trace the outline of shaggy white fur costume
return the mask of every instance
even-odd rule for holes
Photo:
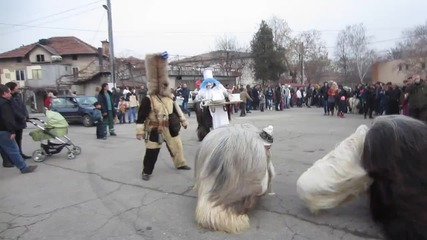
[[[344,140],[333,150],[321,159],[315,162],[313,166],[311,167],[300,176],[297,182],[297,191],[300,197],[306,204],[312,213],[316,213],[320,210],[333,208],[352,199],[362,193],[366,192],[372,181],[367,175],[366,171],[361,167],[361,158],[363,151],[365,137],[368,131],[368,127],[361,124],[353,134]]]
[[[358,106],[360,102],[360,100],[356,97],[353,97],[349,98],[349,105],[351,109],[351,113],[356,114],[359,112],[358,107]]]
[[[219,127],[208,134],[204,139],[196,155],[195,168],[195,174],[196,180],[195,189],[197,189],[198,199],[196,210],[196,220],[199,225],[205,228],[217,231],[222,231],[230,233],[236,233],[249,228],[249,218],[246,212],[255,207],[258,197],[264,194],[271,189],[270,184],[274,174],[273,166],[270,160],[270,150],[264,146],[264,142],[259,135],[260,131],[250,124],[236,125],[238,124]]]

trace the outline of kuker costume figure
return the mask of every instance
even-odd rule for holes
[[[209,133],[202,142],[196,154],[195,167],[195,186],[198,196],[196,211],[196,222],[201,226],[210,230],[237,233],[249,228],[249,217],[247,213],[256,206],[258,198],[266,193],[274,194],[271,189],[271,181],[275,175],[271,159],[270,149],[273,142],[273,127],[269,126],[261,131],[251,124],[230,124],[216,129]]]
[[[371,215],[374,221],[381,225],[385,238],[391,240],[414,240],[427,239],[427,124],[412,118],[400,115],[376,116],[371,129],[362,124],[354,133],[344,140],[333,150],[302,174],[297,182],[297,190],[300,197],[306,204],[311,211],[315,213],[323,209],[328,209],[336,207],[353,199],[361,194],[368,192],[370,205]]]
[[[168,54],[165,52],[160,54],[152,54],[146,55],[145,64],[146,62],[146,74],[148,82],[148,95],[141,100],[141,104],[139,109],[136,130],[137,140],[145,139],[146,150],[143,163],[142,180],[149,180],[152,173],[160,151],[163,142],[165,142],[173,160],[175,167],[182,170],[192,169],[186,165],[186,161],[184,157],[182,142],[179,133],[181,125],[186,129],[188,124],[186,119],[179,106],[174,102],[169,83],[167,65],[167,60]]]

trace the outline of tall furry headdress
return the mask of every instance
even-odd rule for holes
[[[168,63],[167,59],[168,57],[167,52],[162,52],[164,53],[147,54],[145,59],[146,71],[146,75],[148,83],[148,94],[150,95],[171,96],[171,90],[169,86],[168,69]]]

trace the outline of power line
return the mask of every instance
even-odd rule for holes
[[[101,2],[104,0],[100,0],[96,1],[82,5],[66,10],[53,14],[37,18],[30,20],[24,21],[26,22],[21,22],[20,24],[30,23],[36,22],[40,20],[48,18],[59,15],[69,12],[88,6],[93,5],[97,3]]]
[[[0,35],[3,35],[12,33],[24,30],[30,28],[54,29],[65,30],[87,31],[95,31],[97,30],[79,29],[68,28],[52,27],[44,27],[40,25],[44,24],[60,20],[64,19],[62,18],[58,19],[55,19],[43,22],[38,25],[17,24],[11,23],[0,23],[0,25],[4,25],[18,27],[23,27],[25,28],[9,31],[5,31],[7,32],[0,33]],[[68,18],[80,15],[95,10],[100,8],[98,7],[76,13],[72,15],[67,16],[67,18]]]
[[[90,29],[85,29],[71,28],[53,27],[47,27],[32,25],[14,24],[4,23],[0,23],[0,25],[7,25],[18,26],[22,26],[30,28],[36,28],[47,29],[64,30],[82,31],[87,32],[103,32],[101,31]],[[0,35],[2,35],[1,33]]]
[[[105,16],[105,11],[102,16],[98,25],[97,30],[96,30],[92,39],[92,43],[94,41],[99,31],[98,31],[100,28]]]

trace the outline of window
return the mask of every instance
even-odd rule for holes
[[[76,55],[72,55],[72,60],[78,60],[78,56]]]
[[[78,67],[73,67],[72,69],[73,75],[76,79],[79,75],[79,71]]]
[[[409,68],[409,65],[407,63],[406,65],[406,70],[410,69]]]
[[[22,62],[22,57],[17,57],[16,60],[19,64],[20,63]]]
[[[399,65],[399,71],[402,71],[402,65]]]
[[[36,58],[37,62],[44,62],[45,60],[44,55],[43,54],[40,54],[36,55]]]
[[[23,70],[16,70],[16,80],[21,81],[25,80],[25,74]]]
[[[426,63],[421,63],[421,68],[424,70],[426,67]]]
[[[54,98],[53,100],[52,98],[52,103],[51,103],[53,108],[59,109],[64,108],[71,108],[75,106],[75,103],[68,99],[62,98]]]
[[[42,77],[42,70],[40,69],[33,69],[32,72],[33,79],[41,79]]]

